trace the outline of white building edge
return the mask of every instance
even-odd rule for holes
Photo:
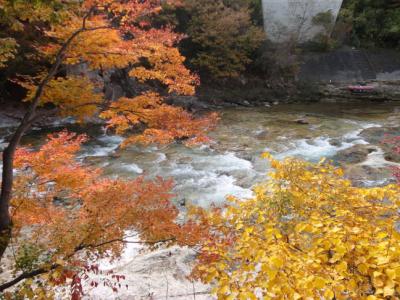
[[[263,8],[265,30],[268,36],[268,39],[274,42],[283,42],[291,38],[295,39],[299,42],[305,42],[312,39],[314,36],[322,31],[322,27],[318,26],[313,26],[312,18],[320,13],[329,11],[331,12],[335,22],[343,2],[342,0],[262,0]]]

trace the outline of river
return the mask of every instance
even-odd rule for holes
[[[359,133],[369,127],[400,126],[399,114],[400,104],[388,103],[381,104],[373,103],[368,105],[358,104],[296,104],[280,105],[269,108],[231,108],[220,111],[221,121],[218,127],[211,135],[213,141],[210,145],[193,148],[188,148],[180,144],[158,147],[142,147],[134,146],[119,151],[118,146],[123,138],[117,136],[101,135],[92,136],[91,140],[84,148],[80,156],[88,162],[103,167],[107,175],[133,178],[140,175],[144,175],[150,178],[155,176],[172,177],[176,183],[175,190],[178,196],[177,201],[185,201],[206,207],[213,203],[218,204],[224,202],[226,195],[230,194],[243,197],[251,196],[251,186],[264,178],[268,168],[266,161],[260,158],[261,154],[267,150],[279,159],[290,156],[295,156],[311,161],[318,161],[323,157],[332,158],[337,152],[358,144],[369,144]]]
[[[220,111],[221,120],[219,126],[211,135],[213,143],[190,149],[178,143],[160,147],[153,146],[149,147],[132,146],[122,150],[117,147],[124,138],[118,136],[108,135],[98,127],[94,126],[89,130],[90,141],[85,145],[78,157],[88,163],[103,167],[106,175],[132,178],[142,175],[150,178],[158,176],[175,178],[176,201],[190,203],[206,207],[212,204],[221,205],[228,194],[244,198],[252,196],[251,186],[264,179],[268,169],[267,162],[260,158],[262,152],[268,151],[280,160],[291,155],[311,161],[317,161],[324,157],[335,159],[336,154],[355,145],[369,145],[369,141],[361,132],[368,128],[400,127],[400,103],[357,103],[344,104],[326,103],[304,104],[290,104],[256,108],[225,108]],[[119,297],[123,299],[147,299],[152,295],[153,299],[165,299],[167,293],[180,299],[193,299],[193,290],[197,293],[196,299],[210,299],[206,294],[209,288],[198,283],[192,284],[183,277],[191,270],[189,266],[194,254],[192,250],[176,247],[151,253],[139,253],[137,247],[130,245],[126,250],[121,260],[113,263],[102,262],[103,269],[113,269],[117,272],[127,275],[130,288],[125,291],[121,290]],[[386,161],[378,143],[361,165],[390,170],[389,166],[396,164]],[[35,129],[25,139],[23,143],[40,144],[46,132],[63,129],[65,122],[44,130]],[[368,178],[358,177],[359,184],[371,185],[382,184],[391,180],[390,171]],[[117,297],[103,288],[91,292],[90,299],[109,299]],[[3,136],[10,131],[9,124],[0,124],[0,132]],[[75,125],[68,124],[67,127],[78,129]],[[0,134],[0,146],[2,142]]]

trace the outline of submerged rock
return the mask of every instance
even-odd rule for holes
[[[342,145],[342,141],[339,139],[330,139],[329,142],[329,144],[336,147],[340,147]]]

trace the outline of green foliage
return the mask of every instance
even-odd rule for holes
[[[231,5],[221,0],[214,1],[212,0],[199,1],[191,0],[185,0],[185,7],[191,18],[186,32],[189,38],[186,42],[193,49],[191,63],[202,71],[214,77],[236,77],[245,70],[247,65],[252,61],[252,54],[261,44],[264,39],[264,33],[261,27],[254,25],[251,16],[251,10],[246,2],[249,1],[242,1],[244,5],[231,1]]]
[[[40,259],[42,251],[38,246],[34,244],[27,243],[20,246],[17,253],[16,254],[15,260],[16,262],[17,270],[25,272],[29,272],[35,269],[37,269],[41,262],[41,259]]]
[[[327,11],[318,13],[318,14],[313,17],[312,21],[313,25],[321,26],[324,30],[328,34],[331,30],[334,24],[334,17],[331,10],[329,10]]]
[[[334,26],[335,21],[335,17],[333,15],[331,10],[327,10],[329,11],[322,12],[314,16],[311,23],[315,26],[318,26],[322,28],[322,31],[315,36],[311,42],[309,46],[310,46],[312,50],[322,51],[326,51],[330,50],[335,47],[336,41],[331,37],[331,33]]]
[[[9,60],[14,58],[18,45],[15,39],[11,38],[0,38],[0,68],[4,68]]]
[[[247,7],[250,9],[251,17],[253,23],[258,26],[263,26],[263,14],[262,1],[260,0],[224,0],[224,2],[227,6],[232,7],[236,7],[234,8],[239,9],[243,7]]]
[[[354,46],[369,47],[400,47],[400,3],[395,0],[348,0],[343,3],[343,8],[340,14],[339,20],[339,24],[342,24],[341,29],[346,28],[350,28],[351,35],[350,37],[350,41]],[[346,23],[346,27],[342,25]]]

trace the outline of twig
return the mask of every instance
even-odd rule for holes
[[[168,300],[169,286],[168,278],[165,276],[167,286],[165,287],[167,288],[166,295],[166,300]]]

